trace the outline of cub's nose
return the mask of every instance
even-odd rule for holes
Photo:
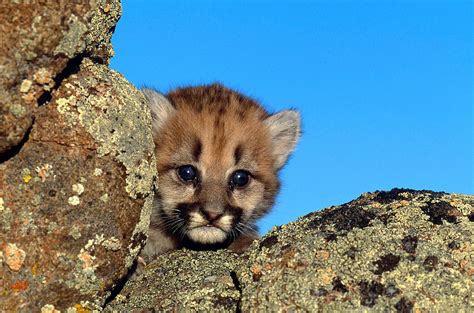
[[[213,222],[219,219],[223,214],[223,213],[207,211],[202,209],[201,208],[201,212],[204,216],[209,222]]]

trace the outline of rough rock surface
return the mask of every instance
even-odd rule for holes
[[[421,191],[395,189],[389,192],[367,193],[349,203],[310,214],[290,224],[275,228],[261,240],[254,243],[249,252],[240,257],[227,251],[205,252],[177,251],[159,258],[147,267],[143,276],[134,281],[129,281],[119,295],[106,309],[110,310],[127,311],[132,309],[178,311],[185,307],[192,311],[199,308],[206,312],[211,306],[221,311],[263,312],[270,311],[362,311],[366,310],[407,312],[414,311],[472,311],[474,307],[474,196],[469,196]]]
[[[161,256],[147,267],[147,271],[137,279],[129,281],[124,291],[117,297],[112,305],[108,307],[107,311],[127,312],[139,308],[149,311],[168,312],[199,311],[203,312],[218,311],[227,311],[234,312],[238,309],[240,300],[240,292],[239,287],[236,283],[236,275],[235,270],[243,260],[240,256],[223,250],[217,251],[200,251],[180,250]]]
[[[120,14],[119,1],[81,1],[77,2],[39,2],[35,4],[1,4],[0,9],[0,29],[2,40],[0,47],[0,102],[0,207],[0,307],[2,311],[32,311],[70,308],[76,310],[100,308],[129,270],[144,241],[148,227],[156,175],[150,120],[143,95],[120,75],[108,69],[106,65],[112,53],[110,39],[115,24]]]
[[[0,66],[0,123],[0,154],[15,148],[24,137],[31,125],[35,108],[49,100],[51,91],[56,88],[69,63],[77,63],[81,57],[88,56],[95,59],[99,62],[107,63],[113,52],[110,40],[113,29],[121,14],[120,1],[93,0],[89,1],[12,1],[1,2],[0,10]]]

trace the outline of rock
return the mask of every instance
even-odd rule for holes
[[[67,78],[55,93],[51,103],[38,109],[29,137],[17,155],[0,165],[0,198],[2,202],[0,243],[7,266],[0,267],[2,279],[0,301],[9,309],[19,308],[26,304],[32,309],[49,304],[60,310],[81,302],[83,307],[87,307],[86,301],[97,306],[102,305],[112,289],[127,273],[144,242],[148,226],[153,196],[153,185],[156,178],[149,116],[145,114],[145,101],[142,95],[119,75],[100,65],[85,58],[78,73]],[[17,254],[15,263],[8,262],[13,250],[22,252],[22,262]],[[19,281],[24,281],[27,287],[19,293],[13,287]]]
[[[58,87],[61,80],[73,66],[78,64],[83,56],[87,56],[101,63],[108,63],[113,52],[110,40],[113,28],[122,13],[119,0],[110,1],[96,0],[71,3],[66,1],[58,2],[35,2],[13,1],[2,3],[0,10],[0,31],[2,38],[0,49],[0,124],[0,160],[7,158],[18,151],[17,146],[24,140],[33,120],[33,112],[38,106],[46,103],[51,98],[51,91]]]
[[[139,308],[149,311],[175,311],[179,312],[186,311],[226,311],[235,312],[239,306],[240,296],[239,287],[235,280],[236,276],[235,270],[242,261],[239,256],[223,250],[219,251],[204,251],[200,252],[185,250],[179,250],[165,256],[158,257],[156,261],[148,266],[146,272],[137,279],[129,281],[126,287],[123,291],[107,309],[107,311],[124,312]]]
[[[3,34],[8,34],[7,45],[0,47],[1,85],[0,138],[0,197],[0,307],[6,311],[43,311],[100,309],[128,273],[146,238],[156,178],[156,171],[149,113],[143,95],[121,76],[106,66],[111,55],[110,35],[120,14],[119,1],[92,1],[72,3],[4,4],[0,10],[0,28]],[[25,127],[17,118],[25,118]]]
[[[245,255],[237,256],[228,251],[204,252],[177,251],[160,257],[145,268],[145,275],[127,283],[121,293],[107,306],[107,310],[129,311],[135,309],[147,310],[200,309],[206,311],[214,304],[219,311],[265,312],[270,311],[359,311],[363,310],[382,311],[448,311],[452,309],[471,311],[474,307],[474,196],[399,189],[388,192],[366,193],[354,201],[307,215],[290,224],[275,228],[260,241],[256,241]],[[209,277],[224,277],[230,284],[215,283],[208,286]],[[220,298],[230,305],[220,305]]]

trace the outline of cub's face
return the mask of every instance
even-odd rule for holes
[[[171,93],[165,98],[151,90],[143,90],[151,104],[159,179],[159,188],[152,218],[152,227],[158,227],[179,240],[188,240],[201,244],[217,244],[236,237],[242,233],[255,231],[254,221],[270,210],[279,187],[277,171],[285,162],[299,135],[299,115],[294,111],[287,111],[276,115],[270,116],[254,101],[219,85],[206,86],[179,89]]]

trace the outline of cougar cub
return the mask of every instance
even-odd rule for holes
[[[278,170],[284,165],[300,134],[300,117],[297,111],[289,110],[270,115],[254,100],[219,84],[179,88],[164,96],[151,89],[142,89],[149,103],[153,122],[153,134],[156,147],[157,168],[159,175],[159,185],[152,214],[148,240],[141,256],[146,260],[158,254],[182,247],[197,249],[215,249],[227,247],[238,252],[245,250],[258,235],[255,221],[269,211],[279,189]]]

